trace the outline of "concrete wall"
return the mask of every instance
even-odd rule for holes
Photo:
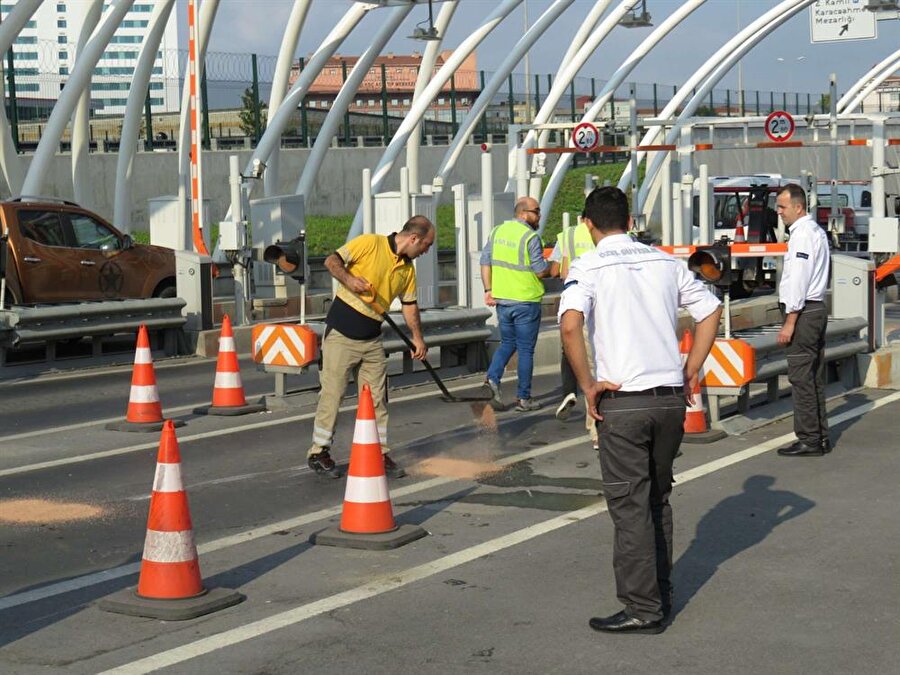
[[[314,191],[307,203],[307,213],[319,215],[337,215],[355,213],[361,197],[361,170],[367,167],[374,170],[385,149],[381,147],[366,148],[333,148],[327,154],[318,174]],[[131,230],[148,231],[147,200],[152,197],[177,194],[177,152],[139,152],[134,156]],[[210,200],[210,216],[213,221],[221,220],[230,205],[230,191],[228,181],[228,159],[231,154],[238,154],[242,169],[252,156],[249,150],[204,152],[204,197]],[[89,160],[92,202],[84,205],[111,221],[113,213],[117,154],[93,153]],[[451,201],[450,186],[463,181],[470,192],[480,192],[480,173],[481,151],[478,145],[470,145],[465,148],[457,164],[457,170],[448,182],[446,201]],[[49,196],[73,199],[70,154],[60,154],[47,175],[42,193]],[[310,152],[306,149],[282,149],[280,156],[280,194],[293,194],[302,169]],[[430,182],[446,152],[448,146],[424,146],[420,152],[420,176],[422,181]],[[503,186],[507,177],[507,153],[505,145],[494,145],[494,186]],[[385,190],[399,190],[399,169],[405,162],[404,154],[389,175]],[[9,198],[7,186],[0,180],[0,198]],[[26,171],[32,155],[21,155],[20,159]],[[260,185],[253,193],[253,197],[263,196]]]

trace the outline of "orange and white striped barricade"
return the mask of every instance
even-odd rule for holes
[[[316,544],[362,549],[384,550],[396,548],[416,540],[428,534],[422,527],[408,524],[398,526],[394,519],[374,410],[374,406],[369,385],[364,383],[360,397],[351,452],[340,527],[332,527],[313,535],[312,541]]]
[[[229,316],[225,314],[220,335],[216,372],[211,405],[194,409],[194,414],[202,414],[232,416],[261,412],[266,409],[264,402],[254,403],[248,403],[244,394],[232,326]]]
[[[142,323],[138,331],[129,401],[125,420],[110,422],[105,425],[105,429],[119,431],[146,432],[160,431],[163,427],[163,419],[147,329]],[[184,420],[173,421],[174,426],[179,427],[184,425]]]
[[[739,412],[747,412],[749,401],[749,384],[756,378],[756,356],[754,347],[745,341],[738,339],[716,338],[701,370],[700,385],[707,396],[710,418],[714,425],[720,420],[719,396],[732,396],[737,398]]]
[[[167,420],[163,426],[151,499],[139,580],[136,589],[124,589],[101,601],[100,609],[111,612],[169,620],[186,620],[231,606],[242,601],[245,596],[233,590],[221,588],[208,590],[203,586],[187,498],[182,479],[180,454],[173,424]]]
[[[285,375],[298,375],[304,373],[310,365],[319,359],[319,336],[324,330],[324,324],[258,324],[253,327],[251,335],[251,347],[252,357],[257,366],[266,372],[275,373],[275,396],[267,399],[276,404],[286,396]]]

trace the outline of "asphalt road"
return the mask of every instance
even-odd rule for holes
[[[534,389],[547,405],[535,414],[501,413],[494,419],[479,406],[440,403],[430,384],[392,392],[392,446],[411,476],[390,483],[397,522],[421,525],[430,535],[395,551],[379,552],[312,546],[308,536],[338,521],[345,482],[321,479],[305,469],[303,455],[310,436],[312,407],[226,419],[185,415],[188,425],[177,432],[205,585],[236,588],[248,597],[239,606],[183,623],[111,615],[95,607],[99,598],[136,583],[156,454],[156,435],[110,432],[91,423],[121,410],[128,372],[0,387],[2,416],[24,398],[44,411],[23,413],[21,426],[0,434],[0,673],[169,672],[173,673],[544,672],[806,673],[892,672],[900,660],[898,642],[897,529],[891,506],[898,467],[897,417],[900,413],[900,393],[861,389],[829,403],[837,449],[826,458],[784,459],[772,451],[790,438],[790,418],[707,446],[685,445],[676,466],[676,617],[662,636],[610,637],[589,630],[588,618],[617,611],[610,556],[611,534],[598,464],[577,417],[561,424],[552,415],[557,375],[537,376]],[[193,364],[159,371],[160,391],[181,391],[178,405],[200,404],[208,397],[205,366]],[[348,399],[335,443],[337,459],[347,462],[354,402]],[[10,506],[26,498],[51,502],[42,522],[23,522],[30,513]],[[245,370],[245,380],[264,391],[268,381]],[[84,518],[62,521],[63,502]],[[74,390],[73,410],[61,410]],[[44,399],[57,396],[58,413]],[[478,377],[454,383],[476,386]]]

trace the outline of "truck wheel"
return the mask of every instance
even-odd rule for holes
[[[163,299],[168,298],[173,298],[177,297],[177,291],[175,285],[166,285],[157,290],[154,296],[155,297]]]

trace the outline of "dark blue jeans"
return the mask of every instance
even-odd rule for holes
[[[517,398],[524,399],[531,398],[531,387],[533,368],[534,352],[541,320],[541,302],[522,302],[509,305],[497,305],[497,309],[501,339],[501,345],[494,355],[487,374],[489,379],[499,385],[503,373],[513,354],[518,352],[518,362],[517,367],[518,381]]]

